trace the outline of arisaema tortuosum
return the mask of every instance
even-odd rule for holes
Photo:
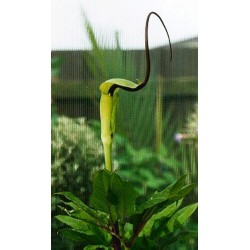
[[[145,42],[146,64],[146,72],[144,81],[139,83],[135,83],[131,81],[124,79],[116,78],[108,80],[102,83],[99,88],[101,92],[100,108],[101,128],[101,137],[104,149],[105,161],[105,168],[110,171],[112,171],[112,161],[111,154],[113,137],[114,137],[116,119],[116,115],[118,100],[119,99],[118,94],[119,89],[121,89],[132,92],[137,91],[143,88],[147,83],[149,79],[150,73],[150,58],[148,42],[148,27],[149,19],[152,14],[156,15],[160,20],[167,34],[170,46],[170,62],[172,58],[172,51],[170,39],[167,29],[164,23],[161,18],[158,14],[154,12],[150,12],[147,17],[146,21],[145,30]]]

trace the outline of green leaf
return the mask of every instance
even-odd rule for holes
[[[171,204],[164,209],[160,212],[156,214],[155,214],[150,218],[141,232],[141,235],[148,236],[150,236],[154,223],[156,220],[170,217],[180,206],[182,204],[182,200],[177,201],[179,202],[175,202]]]
[[[59,193],[55,193],[55,195],[60,195],[65,197],[69,200],[71,201],[79,207],[83,209],[83,208],[87,207],[86,206],[80,199],[75,196],[70,192],[57,192]]]
[[[151,199],[142,204],[136,211],[134,215],[129,218],[129,222],[133,224],[134,232],[134,237],[139,234],[146,224],[151,217],[161,211],[168,205],[169,205],[174,202],[173,201],[169,201],[170,191],[171,186],[158,193],[156,192],[151,198]]]
[[[73,208],[73,210],[77,210],[82,209],[80,207],[73,202],[66,202],[61,200],[62,203],[69,207]]]
[[[186,176],[183,176],[175,183],[169,186],[160,192],[155,192],[155,194],[149,200],[145,202],[136,210],[135,215],[134,215],[129,218],[129,222],[133,224],[134,228],[134,236],[139,234],[144,227],[148,221],[153,215],[158,213],[162,211],[167,206],[171,204],[175,201],[177,201],[185,197],[186,193],[190,191],[189,185],[185,186],[185,180]],[[151,225],[149,223],[147,234],[149,234],[150,228],[151,227],[152,229],[152,221],[151,223],[150,221]]]
[[[190,184],[185,186],[179,190],[178,194],[184,197],[185,196],[191,192],[194,188],[194,187],[198,186],[195,184]]]
[[[65,197],[66,198],[72,202],[62,202],[66,205],[71,207],[75,210],[81,210],[83,211],[90,216],[89,218],[88,216],[89,222],[91,221],[90,217],[94,218],[93,219],[93,221],[97,222],[100,224],[107,224],[108,222],[107,215],[103,213],[99,212],[96,211],[90,208],[82,202],[79,198],[75,197],[72,193],[68,192],[59,192],[61,193],[56,193],[56,195],[60,195]]]
[[[73,217],[65,215],[59,215],[54,217],[56,218],[56,219],[69,226],[73,228],[74,229],[78,229],[84,231],[85,233],[90,235],[94,233],[92,231],[93,227],[92,225],[88,223]]]
[[[198,203],[194,203],[196,204],[192,204],[188,206],[186,206],[186,207],[182,209],[177,212],[180,215],[177,217],[177,221],[181,224],[182,224],[194,213],[198,206]]]
[[[61,230],[60,229],[59,234],[65,238],[66,238],[71,241],[79,243],[83,242],[88,236],[85,236],[82,231],[66,228]]]
[[[66,229],[61,230],[63,235],[64,236],[71,240],[76,241],[84,240],[90,243],[100,243],[102,244],[106,242],[105,235],[105,234],[101,229],[96,226],[78,219],[74,218],[70,216],[63,215],[59,215],[55,217],[55,218],[61,222],[72,228],[72,230],[70,229],[64,228]]]
[[[170,219],[167,224],[168,230],[171,232],[173,232],[175,228],[175,227],[179,227],[181,225],[194,213],[198,206],[198,204],[196,203],[189,205],[177,211]]]
[[[71,216],[77,218],[81,220],[89,223],[92,224],[96,225],[96,223],[95,219],[86,212],[83,210],[75,210],[77,211],[73,211],[71,214]]]
[[[123,222],[127,217],[132,215],[135,211],[135,202],[138,196],[139,196],[138,192],[134,189],[131,183],[123,180],[119,177],[117,173],[113,172],[111,178],[110,188],[112,192],[118,199],[116,205],[117,212],[120,219],[121,218]]]
[[[137,210],[136,213],[140,213],[147,209],[152,208],[168,200],[172,202],[177,201],[181,199],[193,189],[194,185],[195,184],[186,185],[185,187],[185,180],[187,176],[188,175],[184,175],[178,180],[173,184],[170,185],[166,188],[160,192],[155,192],[153,196],[147,201],[140,206]]]
[[[109,171],[105,170],[100,170],[95,173],[93,177],[93,184],[92,193],[90,198],[90,202],[94,208],[101,211],[109,214],[111,222],[114,223],[117,219],[116,207],[112,204],[117,204],[118,197],[115,197],[116,195],[112,193],[112,190],[110,190],[110,186],[111,174]]]
[[[177,193],[184,185],[185,187],[185,182],[187,175],[183,175],[180,179],[178,179],[176,183],[172,186],[171,191],[171,193]]]
[[[106,243],[104,236],[101,234],[100,233],[97,238],[97,234],[95,235],[88,235],[84,232],[80,230],[70,229],[66,228],[59,231],[59,233],[62,237],[66,238],[71,241],[79,243],[83,243],[84,245],[93,244],[100,244],[105,245],[109,243],[107,241]]]
[[[100,170],[94,175],[93,180],[93,191],[91,196],[90,201],[94,208],[102,211],[106,213],[110,214],[111,221],[114,222],[119,218],[124,222],[126,218],[133,214],[135,210],[135,202],[139,194],[135,190],[132,185],[132,184],[126,181],[122,180],[116,172],[111,173],[105,170]]]
[[[171,191],[171,186],[169,186],[160,192],[155,192],[151,198],[145,202],[140,206],[137,208],[136,213],[140,214],[141,213],[147,209],[148,209],[152,208],[160,204],[165,201],[169,198],[171,194],[170,189]]]

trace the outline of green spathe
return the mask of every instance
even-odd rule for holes
[[[125,87],[130,89],[134,89],[139,86],[139,85],[128,80],[119,78],[115,78],[106,81],[101,84],[99,88],[101,92],[100,107],[101,129],[101,137],[104,149],[105,163],[105,168],[111,172],[113,170],[112,165],[112,159],[111,155],[113,138],[114,137],[116,120],[116,115],[119,97],[118,94],[119,90],[119,86],[121,87]],[[114,84],[118,86],[112,94],[109,93],[109,91]]]
[[[110,79],[102,83],[99,88],[101,92],[101,93],[105,94],[109,94],[109,91],[111,87],[115,84],[121,87],[126,87],[132,89],[138,88],[139,84],[133,82],[125,79],[117,78],[112,78],[114,79]]]

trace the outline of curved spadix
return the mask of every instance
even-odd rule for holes
[[[162,24],[167,34],[169,42],[170,50],[170,62],[172,59],[172,50],[170,38],[166,27],[163,21],[160,16],[156,13],[154,12],[150,12],[147,17],[146,21],[145,32],[145,45],[146,65],[146,71],[144,80],[140,83],[138,84],[128,80],[124,79],[116,78],[108,80],[104,82],[100,85],[100,91],[103,93],[113,96],[115,90],[118,88],[131,92],[137,91],[143,88],[147,83],[149,79],[150,73],[150,58],[148,40],[148,29],[149,19],[152,14],[156,15],[158,17]]]

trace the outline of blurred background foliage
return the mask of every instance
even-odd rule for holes
[[[89,173],[94,169],[101,166],[103,162],[103,151],[101,141],[96,135],[91,127],[89,126],[84,118],[75,118],[73,119],[61,116],[57,118],[52,125],[51,142],[51,159],[52,163],[51,168],[51,175],[52,193],[53,193],[59,190],[68,190],[72,192],[77,192],[77,196],[87,202],[90,190],[89,185]],[[86,175],[82,175],[83,171]]]
[[[52,194],[64,190],[70,191],[87,203],[88,203],[91,189],[91,182],[90,177],[95,168],[99,168],[103,163],[103,151],[101,141],[96,135],[93,129],[89,126],[84,118],[70,118],[61,116],[52,118],[51,135],[51,189]],[[59,197],[52,195],[51,209],[52,213],[52,249],[74,249],[72,243],[65,241],[64,243],[62,240],[57,234],[58,229],[60,228],[60,224],[55,220],[53,218],[58,212]]]
[[[197,54],[196,39],[189,39],[186,47],[181,43],[173,44],[173,62],[169,64],[169,47],[155,48],[151,50],[152,66],[150,79],[146,87],[135,94],[121,91],[117,117],[117,130],[113,147],[115,168],[126,179],[131,181],[142,196],[142,200],[156,190],[160,190],[174,181],[181,175],[185,173],[189,173],[189,181],[197,183],[198,163],[198,131],[197,76]],[[100,135],[99,108],[99,83],[111,78],[124,78],[134,81],[138,78],[143,81],[145,69],[144,51],[122,50],[120,46],[119,32],[116,32],[116,44],[111,46],[102,34],[95,34],[94,30],[89,21],[85,18],[85,27],[92,46],[92,50],[84,51],[70,51],[68,57],[65,51],[52,52],[51,72],[52,76],[52,105],[51,114],[52,120],[51,127],[52,149],[51,158],[52,167],[51,174],[52,194],[61,191],[70,191],[87,203],[91,187],[91,174],[94,170],[103,166],[103,156]],[[60,238],[56,234],[61,225],[52,219],[52,249],[83,249]],[[192,239],[172,245],[167,249],[197,249],[197,240]],[[57,211],[57,200],[52,195],[52,218]],[[197,214],[191,222],[192,229],[197,229]],[[197,201],[197,191],[188,198],[193,202]]]

